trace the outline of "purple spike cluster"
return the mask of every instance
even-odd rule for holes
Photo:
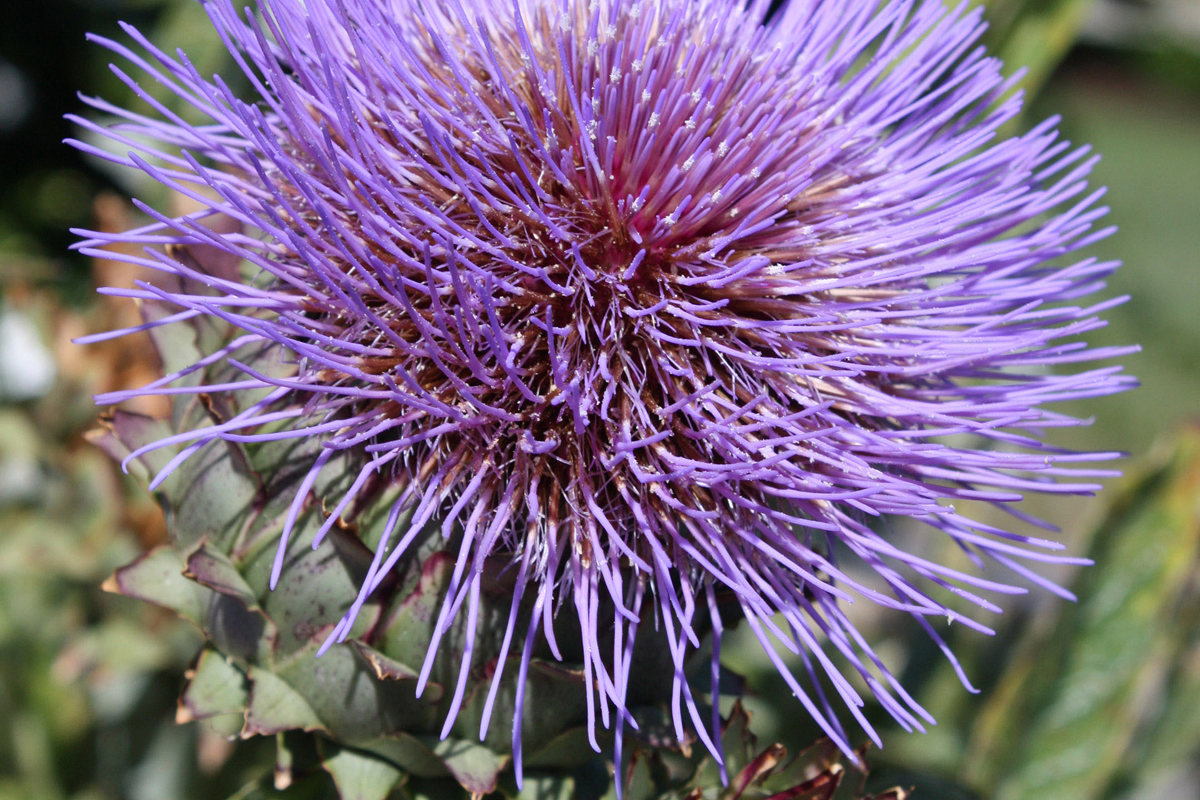
[[[208,285],[211,295],[142,287],[124,294],[167,303],[179,312],[149,325],[219,317],[239,332],[225,347],[147,387],[97,398],[113,404],[138,395],[264,389],[261,399],[229,421],[157,442],[183,448],[158,479],[206,443],[318,436],[324,444],[294,500],[276,562],[318,475],[334,455],[351,450],[359,469],[347,494],[331,499],[326,530],[381,478],[401,490],[358,602],[328,641],[343,639],[357,610],[432,520],[459,552],[424,674],[452,623],[474,630],[485,558],[509,558],[532,621],[518,626],[515,602],[492,684],[492,698],[510,655],[524,672],[535,643],[557,652],[554,618],[579,617],[593,730],[632,724],[626,706],[632,644],[640,626],[656,626],[674,657],[673,721],[718,753],[716,723],[684,676],[684,662],[711,628],[715,676],[723,622],[717,595],[731,597],[800,702],[844,751],[852,748],[834,710],[843,705],[868,732],[860,685],[908,729],[931,720],[896,681],[843,611],[855,596],[913,615],[945,650],[930,617],[988,629],[947,604],[951,594],[994,612],[991,596],[1025,591],[905,552],[877,521],[886,514],[910,518],[953,539],[977,566],[993,563],[1065,595],[1027,567],[1030,562],[1077,563],[1052,542],[971,520],[954,503],[979,500],[1007,509],[1027,492],[1090,493],[1088,463],[1114,454],[1071,454],[1041,443],[1041,430],[1080,422],[1044,408],[1047,402],[1120,392],[1132,383],[1116,367],[1056,368],[1121,355],[1079,341],[1119,299],[1083,305],[1116,265],[1069,255],[1109,233],[1086,179],[1095,159],[1057,138],[1054,119],[1010,139],[1000,133],[1021,108],[1020,96],[978,45],[981,17],[931,0],[793,0],[769,16],[767,0],[262,0],[247,14],[228,0],[205,0],[211,19],[254,91],[252,103],[126,28],[137,47],[96,39],[208,119],[188,123],[113,70],[155,109],[149,117],[89,98],[87,103],[119,124],[75,123],[112,141],[115,153],[75,141],[76,148],[143,171],[201,207],[176,218],[144,206],[154,223],[120,235],[89,233],[79,249],[112,258],[108,243],[145,243],[145,255],[125,259]],[[207,274],[166,246],[204,244],[244,261],[246,276]],[[264,374],[235,354],[263,343],[295,367],[286,377]],[[222,361],[242,374],[232,383],[194,386],[179,379]],[[474,666],[465,658],[454,693],[456,709]],[[239,233],[214,233],[215,218],[232,218]],[[520,761],[520,714],[512,738]]]

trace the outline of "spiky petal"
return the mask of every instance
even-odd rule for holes
[[[554,619],[578,616],[595,729],[626,725],[630,655],[639,626],[654,624],[668,640],[675,671],[672,704],[678,735],[690,727],[716,752],[715,725],[684,678],[684,663],[706,629],[723,630],[719,595],[729,595],[805,708],[841,748],[852,751],[834,710],[838,700],[869,731],[849,669],[904,727],[919,728],[930,717],[896,682],[842,610],[855,595],[913,615],[939,643],[930,617],[987,629],[946,603],[952,593],[994,612],[990,595],[1025,591],[925,559],[896,545],[885,518],[908,517],[955,540],[977,565],[990,561],[1060,592],[1025,566],[1029,562],[1074,563],[1055,543],[974,521],[954,506],[969,499],[1008,508],[1027,492],[1089,493],[1087,463],[1113,454],[1070,454],[1040,443],[1041,430],[1078,422],[1043,407],[1053,401],[1112,393],[1130,386],[1114,366],[1053,373],[1050,369],[1119,355],[1080,342],[1112,300],[1081,306],[1115,265],[1070,255],[1106,234],[1087,176],[1095,159],[1057,139],[1053,119],[1011,139],[999,135],[1021,106],[1012,84],[978,46],[979,13],[947,10],[941,1],[793,0],[771,15],[765,0],[451,0],[263,0],[246,16],[229,0],[206,0],[206,9],[254,91],[252,103],[126,28],[138,49],[99,40],[209,119],[198,125],[175,116],[116,70],[156,111],[149,117],[89,99],[118,126],[74,120],[130,151],[119,156],[76,141],[76,147],[145,172],[203,209],[176,218],[145,207],[155,223],[118,235],[89,234],[84,253],[116,241],[150,246],[137,261],[210,288],[209,294],[144,287],[126,293],[179,309],[159,325],[199,316],[221,319],[237,333],[205,359],[140,390],[99,397],[110,404],[141,394],[259,391],[236,418],[158,442],[183,448],[163,473],[208,443],[319,436],[325,445],[296,495],[288,529],[333,453],[353,452],[360,469],[345,495],[330,498],[327,529],[384,483],[402,488],[359,600],[329,642],[345,635],[358,608],[432,520],[460,553],[426,665],[453,623],[474,631],[484,559],[506,553],[531,616],[510,615],[492,691],[511,651],[523,666],[540,638],[557,654]],[[241,273],[207,274],[169,247],[204,244],[244,261]],[[222,362],[241,373],[236,381],[196,385],[185,377]],[[241,355],[265,345],[291,368],[268,373]],[[235,219],[242,232],[213,233],[213,217]],[[456,709],[472,670],[466,657],[454,691]],[[520,715],[512,739],[519,760]]]

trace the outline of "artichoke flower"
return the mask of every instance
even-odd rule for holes
[[[115,588],[176,608],[210,638],[183,702],[185,716],[240,715],[243,734],[314,730],[341,749],[325,763],[370,758],[403,776],[451,775],[471,793],[489,792],[510,759],[516,784],[541,766],[566,769],[602,752],[620,777],[634,760],[626,736],[678,751],[694,773],[704,751],[729,782],[720,691],[722,633],[745,624],[836,749],[856,760],[843,715],[878,740],[862,708],[871,697],[905,729],[932,723],[845,613],[856,598],[914,617],[954,662],[934,625],[955,622],[988,632],[957,600],[991,611],[1024,585],[942,564],[897,545],[888,518],[906,518],[959,545],[972,561],[1064,593],[1027,565],[1076,562],[1055,540],[973,519],[968,503],[1013,508],[1028,492],[1091,493],[1108,453],[1068,453],[1041,441],[1044,429],[1081,423],[1046,405],[1128,389],[1119,367],[1090,365],[1127,350],[1090,348],[1080,339],[1118,299],[1084,303],[1116,264],[1073,254],[1109,233],[1087,176],[1095,159],[1059,139],[1052,119],[1010,139],[998,134],[1022,107],[1019,92],[979,46],[981,15],[932,0],[511,0],[260,0],[247,11],[226,0],[203,3],[251,90],[251,101],[126,27],[134,46],[98,40],[206,119],[194,123],[171,112],[119,66],[113,70],[155,109],[149,116],[88,98],[117,124],[75,120],[117,147],[75,146],[140,171],[198,206],[177,216],[140,204],[152,222],[131,232],[83,234],[85,254],[115,243],[145,245],[127,260],[160,271],[162,280],[112,292],[141,300],[165,361],[162,380],[97,399],[107,405],[145,394],[174,397],[174,418],[163,424],[117,412],[111,427],[126,464],[141,463],[168,510],[174,543],[114,576]],[[669,736],[647,736],[647,708],[663,708]]]

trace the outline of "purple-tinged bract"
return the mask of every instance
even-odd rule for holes
[[[115,241],[150,245],[135,261],[209,286],[212,295],[144,288],[127,293],[179,309],[156,324],[217,317],[238,332],[222,350],[143,389],[98,398],[109,404],[140,394],[265,390],[234,419],[159,442],[184,447],[171,466],[211,441],[319,437],[324,445],[293,501],[293,520],[333,455],[350,452],[358,469],[346,494],[327,498],[328,527],[383,482],[399,490],[393,521],[361,591],[360,606],[432,520],[460,552],[437,630],[474,625],[485,559],[504,556],[531,615],[511,614],[503,648],[525,668],[535,643],[557,653],[553,621],[579,617],[593,729],[630,724],[625,704],[633,639],[640,625],[665,636],[676,668],[673,701],[677,733],[692,729],[714,750],[711,719],[684,678],[684,662],[711,628],[715,663],[731,604],[759,639],[805,708],[848,751],[834,699],[869,730],[850,673],[905,727],[919,728],[930,718],[895,681],[843,611],[855,596],[911,614],[940,642],[930,618],[986,628],[945,603],[951,593],[993,611],[988,595],[1023,592],[899,549],[882,518],[898,514],[952,538],[978,566],[992,562],[1043,585],[1027,562],[1070,562],[1053,543],[971,520],[954,503],[977,500],[1007,508],[1027,492],[1090,492],[1081,463],[1113,456],[1067,453],[1040,443],[1040,431],[1078,421],[1044,408],[1047,402],[1113,393],[1131,385],[1115,368],[1069,368],[1118,354],[1079,341],[1112,301],[1083,305],[1115,265],[1071,255],[1108,233],[1093,226],[1104,213],[1086,180],[1094,159],[1056,138],[1053,120],[1003,139],[1021,98],[979,46],[980,14],[948,10],[940,0],[792,0],[770,15],[766,0],[263,0],[248,14],[228,0],[207,0],[206,9],[256,95],[251,103],[127,29],[141,52],[100,40],[208,119],[192,125],[161,107],[153,118],[89,100],[121,123],[107,128],[76,120],[132,152],[104,155],[192,198],[200,210],[117,235],[90,234],[85,253]],[[168,245],[209,245],[243,262],[242,276],[206,274]],[[238,360],[248,346],[264,345],[292,367],[282,377]],[[193,386],[179,379],[222,361],[242,373],[233,383]],[[460,700],[471,666],[467,658],[454,691]],[[357,605],[329,641],[346,635]]]

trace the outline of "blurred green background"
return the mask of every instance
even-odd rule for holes
[[[1200,430],[1200,151],[1200,1],[1180,0],[991,0],[989,42],[1011,68],[1028,64],[1026,124],[1060,113],[1064,135],[1103,154],[1093,182],[1106,186],[1117,234],[1092,249],[1095,255],[1124,261],[1108,291],[1131,297],[1092,338],[1097,345],[1140,343],[1144,350],[1124,363],[1143,383],[1139,390],[1069,410],[1096,418],[1090,428],[1055,432],[1055,440],[1072,446],[1129,451],[1128,477],[1113,481],[1103,500],[1036,504],[1079,553],[1090,553],[1098,565],[1066,580],[1082,598],[1078,606],[1049,601],[1037,591],[998,621],[994,639],[957,631],[950,639],[982,694],[969,696],[922,638],[892,617],[861,621],[941,724],[926,737],[886,731],[870,783],[916,785],[918,798],[1133,800],[1200,797]],[[126,225],[129,194],[163,200],[135,176],[112,173],[60,143],[75,132],[61,115],[82,110],[76,90],[129,103],[129,92],[108,72],[106,50],[84,43],[85,31],[118,36],[117,19],[128,20],[167,48],[183,47],[204,72],[221,68],[225,58],[198,6],[190,0],[15,0],[0,23],[0,798],[195,799],[229,795],[264,751],[230,744],[213,732],[174,723],[175,699],[199,639],[193,630],[164,612],[100,591],[110,572],[165,535],[153,504],[84,439],[96,416],[90,393],[149,380],[155,365],[135,341],[81,352],[69,338],[128,319],[129,308],[100,302],[93,285],[123,279],[118,266],[71,256],[69,226]],[[749,681],[759,735],[801,745],[811,733],[787,705],[765,701],[779,688],[752,646],[734,655]]]

